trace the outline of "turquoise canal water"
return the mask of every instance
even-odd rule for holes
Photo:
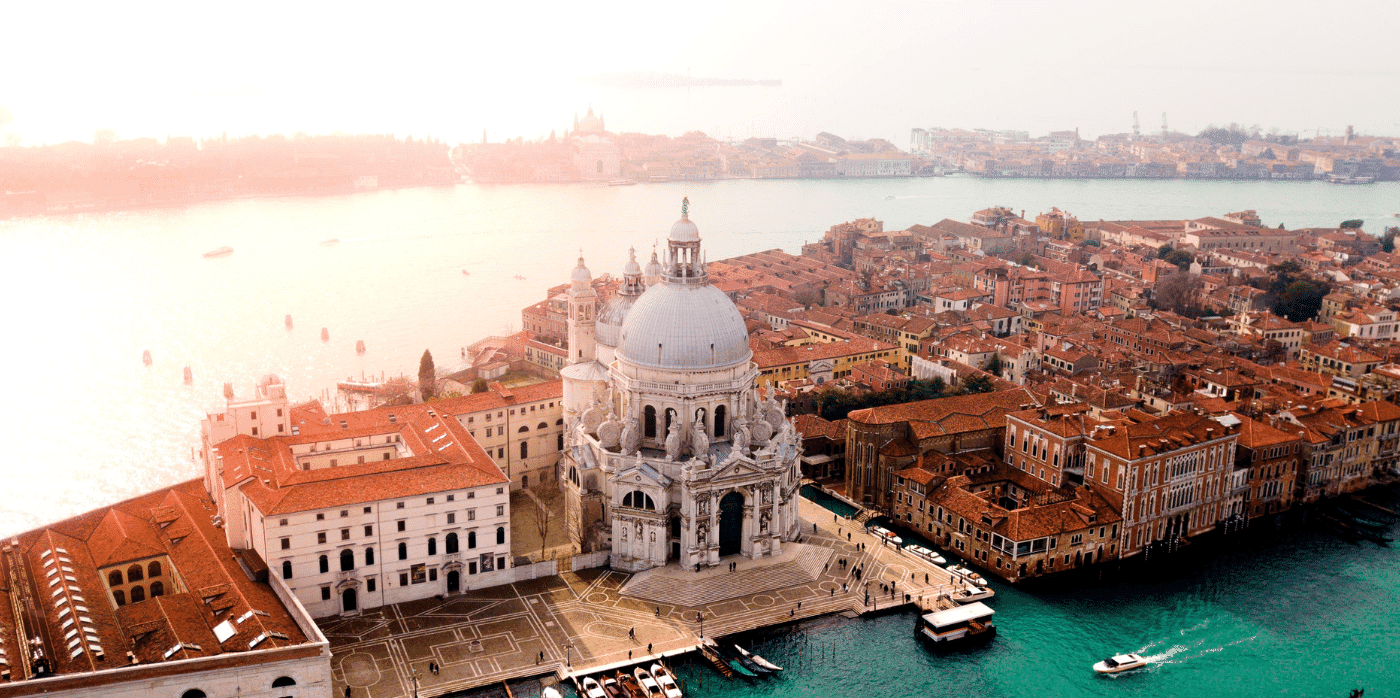
[[[1346,696],[1352,688],[1365,687],[1367,697],[1400,695],[1400,614],[1395,591],[1400,588],[1400,552],[1368,543],[1357,545],[1304,530],[1256,530],[1218,542],[1212,551],[1186,558],[1158,573],[1072,591],[1034,593],[993,582],[998,637],[985,647],[948,655],[931,652],[913,636],[915,614],[908,612],[863,619],[828,617],[737,637],[738,642],[788,670],[774,678],[754,680],[724,679],[703,664],[682,664],[676,671],[694,697],[878,696],[882,698],[948,696],[987,698],[1034,696]],[[1145,670],[1104,678],[1091,671],[1092,663],[1112,654],[1131,651],[1141,654],[1151,662]]]

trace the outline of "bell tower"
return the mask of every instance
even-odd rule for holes
[[[571,287],[569,293],[569,316],[567,321],[568,335],[568,363],[575,364],[594,361],[596,357],[596,338],[597,294],[592,285],[591,273],[585,265],[582,254],[571,275]]]

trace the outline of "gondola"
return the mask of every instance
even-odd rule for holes
[[[782,671],[783,667],[777,665],[770,662],[758,655],[749,652],[736,644],[735,648],[740,654],[759,666],[774,672]]]

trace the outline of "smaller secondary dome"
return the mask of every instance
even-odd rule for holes
[[[687,216],[683,214],[682,218],[680,219],[672,226],[669,237],[669,241],[682,243],[691,242],[699,242],[700,238],[697,226],[689,220]]]
[[[653,250],[650,260],[646,267],[645,273],[647,276],[658,277],[662,275],[663,269],[658,258],[657,252]]]
[[[590,288],[592,280],[591,273],[585,265],[584,259],[581,255],[578,259],[578,263],[571,273],[571,281],[574,289],[579,290]]]
[[[635,248],[629,248],[629,259],[624,268],[624,275],[630,275],[639,276],[643,273],[641,267],[636,259]]]
[[[604,130],[603,122],[602,118],[593,114],[591,107],[588,110],[587,115],[578,121],[576,130],[582,132],[600,132]]]

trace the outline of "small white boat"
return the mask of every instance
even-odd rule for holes
[[[331,246],[339,243],[341,241],[337,238],[330,239],[324,240],[320,242],[320,245],[325,246]]]
[[[606,694],[597,680],[591,677],[586,677],[582,679],[582,684],[586,698],[608,698]]]
[[[644,691],[649,698],[659,698],[664,695],[663,691],[654,679],[648,670],[640,666],[635,668],[633,674]]]
[[[916,635],[930,643],[933,648],[940,650],[987,642],[996,636],[996,626],[990,619],[995,612],[984,604],[977,603],[946,610],[937,611],[922,615],[917,626]]]
[[[677,685],[675,679],[666,668],[659,663],[653,663],[650,668],[650,672],[662,690],[666,698],[682,698],[682,692]]]
[[[233,253],[233,248],[225,246],[205,253],[203,255],[204,257],[209,258],[225,256]]]
[[[562,693],[554,687],[545,687],[542,691],[542,698],[564,698]]]
[[[738,652],[745,657],[759,666],[774,671],[782,671],[783,667],[774,664],[755,654],[753,654],[736,644],[735,647]]]
[[[960,604],[967,604],[986,600],[994,596],[994,592],[988,587],[972,585],[954,589],[948,595],[956,602]]]
[[[978,585],[986,585],[986,580],[976,573],[965,566],[959,565],[953,565],[946,568],[948,572],[952,574],[955,579],[960,579],[968,583]]]
[[[1096,663],[1093,666],[1094,671],[1101,674],[1111,674],[1129,671],[1144,667],[1148,663],[1140,656],[1133,653],[1116,655]]]
[[[891,531],[882,527],[876,526],[872,526],[869,531],[874,535],[896,546],[902,545],[902,539],[897,535]]]
[[[918,545],[910,545],[905,547],[905,550],[917,557],[937,565],[942,565],[946,563],[946,559],[932,550]]]

